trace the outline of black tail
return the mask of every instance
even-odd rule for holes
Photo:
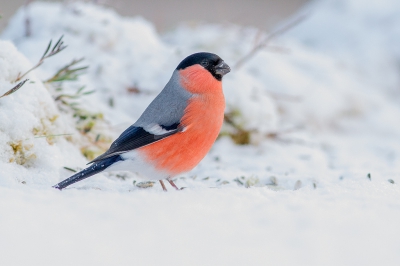
[[[61,190],[70,185],[77,182],[87,178],[103,171],[110,166],[116,162],[123,160],[120,155],[117,155],[110,157],[100,161],[94,163],[89,167],[79,172],[74,175],[55,185],[54,188]]]

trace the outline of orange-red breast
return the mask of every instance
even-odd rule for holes
[[[229,67],[218,55],[203,52],[193,54],[187,57],[178,65],[171,78],[159,95],[155,98],[136,122],[122,133],[112,144],[108,151],[92,161],[89,167],[54,186],[60,190],[74,183],[103,171],[125,170],[135,172],[149,180],[159,180],[164,190],[165,186],[162,180],[167,179],[173,187],[177,188],[171,178],[181,173],[189,171],[195,167],[204,157],[210,149],[218,135],[223,122],[225,103],[222,87],[222,77],[231,71]]]

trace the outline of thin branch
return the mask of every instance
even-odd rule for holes
[[[302,97],[294,95],[285,94],[283,93],[279,93],[268,91],[268,93],[273,99],[278,100],[284,100],[294,102],[300,102],[302,101]]]
[[[241,67],[251,58],[258,52],[269,44],[270,41],[286,32],[299,24],[305,20],[308,16],[309,15],[302,15],[287,24],[286,24],[276,30],[267,36],[264,40],[260,42],[252,48],[252,50],[244,56],[234,65],[234,69],[238,69]]]
[[[20,74],[18,74],[18,76],[15,81],[16,82],[20,81],[20,80],[33,70],[39,67],[44,61],[46,59],[57,54],[66,48],[68,46],[63,46],[63,40],[62,42],[63,34],[54,46],[50,53],[48,53],[51,47],[52,41],[51,39],[49,43],[49,44],[45,51],[43,55],[37,64],[30,69],[22,75]]]
[[[0,96],[0,98],[4,97],[13,93],[20,89],[29,79],[25,79],[25,80],[19,83],[14,87],[10,90],[8,91],[4,94]]]
[[[288,134],[299,131],[300,130],[304,127],[300,126],[296,126],[294,127],[289,129],[277,131],[275,132],[270,132],[265,135],[267,138],[271,138],[273,139],[283,135]]]
[[[277,46],[275,46],[269,45],[265,47],[265,48],[274,53],[286,54],[290,54],[291,50],[285,47]]]
[[[68,133],[66,134],[60,134],[48,135],[36,136],[33,138],[47,138],[52,137],[65,136],[69,136],[74,134]]]

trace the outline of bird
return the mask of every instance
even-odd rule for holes
[[[224,118],[225,100],[222,88],[222,78],[231,71],[230,67],[216,54],[205,52],[200,52],[189,55],[180,62],[174,71],[170,79],[163,89],[149,105],[136,122],[128,128],[114,141],[106,152],[87,164],[91,165],[52,187],[61,190],[77,182],[104,171],[129,171],[137,173],[142,177],[148,180],[159,180],[163,190],[167,191],[163,180],[167,180],[173,188],[179,189],[172,180],[173,177],[191,170],[204,158],[218,137]]]

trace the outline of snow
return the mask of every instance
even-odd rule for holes
[[[51,96],[40,80],[31,72],[27,77],[29,81],[18,91],[1,99],[0,106],[1,110],[0,115],[0,159],[0,185],[8,187],[18,187],[23,181],[29,184],[45,186],[58,179],[52,178],[58,176],[63,163],[77,163],[83,159],[79,152],[74,146],[62,138],[46,138],[42,136],[71,132],[75,129],[68,127],[66,121],[60,114]],[[0,68],[2,74],[0,78],[0,94],[2,95],[16,85],[13,83],[17,76],[32,67],[28,60],[18,51],[12,43],[0,40]],[[72,157],[66,157],[64,153],[68,154]]]
[[[29,80],[19,91],[0,99],[0,245],[2,265],[93,265],[168,264],[195,265],[399,265],[400,201],[400,146],[398,142],[400,134],[400,66],[400,4],[394,0],[386,0],[378,4],[359,0],[343,1],[326,0],[313,2],[303,9],[311,14],[307,20],[270,44],[289,50],[283,54],[263,49],[239,69],[234,64],[250,51],[257,40],[267,36],[257,29],[224,24],[184,24],[167,33],[158,34],[151,23],[141,18],[125,18],[106,8],[91,4],[34,2],[30,4],[31,36],[25,37],[24,8],[18,11],[0,37],[0,96],[15,85],[15,79],[38,61],[51,38],[54,42],[61,36],[68,47],[28,75]],[[78,183],[61,192],[50,187],[72,174],[64,168],[80,169],[88,162],[80,152],[93,146],[96,135],[101,134],[104,146],[135,121],[168,80],[179,61],[189,53],[211,50],[221,56],[233,69],[223,80],[228,113],[235,113],[234,122],[251,133],[251,145],[237,145],[227,136],[220,137],[204,160],[193,171],[177,177],[176,184],[186,189],[164,193],[159,184],[143,190],[132,184],[141,181],[134,173],[101,174]],[[82,86],[95,92],[75,100],[83,110],[101,114],[92,131],[85,135],[80,132],[72,110],[53,100],[58,94],[56,84],[43,83],[63,66],[80,57],[86,58],[79,66],[89,65],[89,70],[76,81],[61,83],[65,93],[74,93]],[[224,133],[233,129],[225,124]]]
[[[9,264],[19,265],[30,264],[85,265],[89,264],[106,265],[112,264],[125,265],[135,264],[154,265],[164,264],[195,265],[215,264],[220,265],[260,265],[268,263],[279,265],[338,265],[364,264],[369,265],[394,265],[398,258],[398,231],[392,230],[398,227],[398,215],[392,203],[398,201],[398,191],[390,184],[377,186],[372,183],[345,182],[347,186],[332,186],[330,190],[304,190],[276,192],[263,188],[243,189],[239,188],[221,189],[194,189],[165,193],[153,190],[144,190],[126,194],[89,190],[68,190],[64,193],[48,190],[32,191],[1,188],[1,202],[2,214],[12,218],[2,220],[2,249]],[[383,188],[387,191],[384,199],[378,196]]]

